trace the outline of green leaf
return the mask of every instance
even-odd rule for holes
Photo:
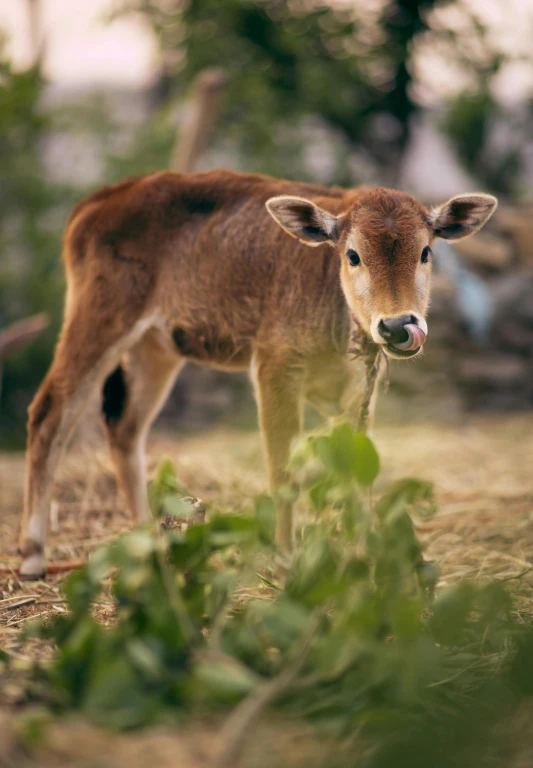
[[[255,515],[258,525],[259,537],[263,543],[273,545],[275,537],[276,515],[276,511],[274,503],[271,497],[261,496],[256,500],[255,509]]]
[[[102,582],[107,575],[108,575],[113,564],[112,561],[110,546],[105,546],[98,549],[90,555],[87,567],[88,571],[88,576],[93,583],[98,584]]]
[[[226,547],[232,545],[240,546],[250,543],[256,540],[258,532],[258,523],[255,519],[248,517],[236,515],[219,515],[212,518],[210,522],[210,540],[213,545],[217,547]]]
[[[189,518],[195,516],[195,510],[190,497],[185,497],[172,493],[166,493],[161,500],[161,515],[166,515],[177,518]]]
[[[285,591],[290,598],[297,600],[308,606],[315,605],[323,599],[321,587],[324,586],[325,594],[329,594],[333,584],[337,585],[338,580],[336,558],[329,542],[314,537],[300,553],[292,573],[287,580]]]
[[[125,655],[117,655],[113,658],[102,658],[89,683],[82,710],[94,721],[104,726],[119,729],[132,728],[148,722],[152,719],[154,711],[154,702],[148,694],[143,692],[138,675]]]
[[[430,628],[437,642],[447,645],[457,644],[466,625],[474,601],[474,591],[471,585],[467,583],[462,583],[445,588],[438,596],[433,605],[433,614],[430,620]]]
[[[164,673],[164,668],[159,657],[156,653],[148,644],[139,638],[132,638],[126,643],[125,651],[131,662],[136,669],[151,678],[160,678]]]
[[[154,550],[154,538],[148,531],[137,530],[126,536],[122,541],[122,545],[127,555],[127,557],[135,560],[144,561],[151,556]]]
[[[510,680],[515,688],[522,696],[533,697],[533,632],[530,628],[524,635],[518,639],[518,649],[510,671]]]
[[[354,478],[361,486],[366,487],[372,485],[379,472],[379,458],[372,442],[364,433],[355,433],[350,424],[343,423],[336,426],[329,436],[319,436],[314,443],[317,455],[322,459],[325,467],[331,471],[336,472],[346,477]]]
[[[424,606],[421,600],[411,599],[406,599],[399,595],[392,607],[392,625],[394,633],[400,640],[411,641],[420,635],[423,627],[421,618]]]
[[[321,480],[320,480],[313,485],[309,492],[309,498],[314,508],[318,511],[322,511],[330,502],[330,493],[332,489],[337,487],[331,477]]]
[[[372,485],[378,475],[380,470],[379,457],[375,448],[369,437],[362,433],[356,433],[354,436],[355,454],[354,475],[359,484],[365,487]]]
[[[377,505],[376,512],[380,517],[384,517],[392,508],[400,506],[408,506],[409,512],[425,520],[431,518],[435,513],[437,508],[434,495],[433,484],[429,482],[417,479],[409,478],[396,482],[393,486],[382,498]]]
[[[177,499],[189,496],[187,490],[179,480],[177,476],[175,465],[171,460],[167,459],[159,465],[154,478],[148,485],[148,495],[150,508],[154,517],[159,517],[164,514],[182,516],[180,512],[172,511],[172,497]]]
[[[296,600],[290,599],[288,595],[283,594],[274,602],[269,602],[262,600],[254,600],[249,602],[246,614],[246,619],[255,629],[259,633],[263,643],[267,642],[267,647],[275,647],[282,650],[289,649],[302,635],[308,626],[310,613],[306,607]]]
[[[198,687],[198,693],[201,698],[213,697],[225,701],[234,701],[249,693],[262,679],[237,660],[230,657],[221,657],[220,659],[202,660],[197,664],[195,669],[193,679]]]

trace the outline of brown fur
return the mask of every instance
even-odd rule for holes
[[[408,195],[388,190],[343,190],[224,171],[183,175],[165,172],[126,181],[92,194],[74,208],[66,226],[63,255],[68,283],[64,322],[53,363],[29,410],[28,467],[25,508],[21,543],[24,575],[37,576],[45,566],[42,555],[53,474],[65,444],[92,391],[104,385],[103,407],[106,433],[119,478],[132,512],[141,520],[147,517],[143,452],[145,436],[181,365],[187,361],[229,369],[250,368],[257,395],[260,424],[266,446],[272,490],[283,482],[290,441],[301,426],[303,396],[327,414],[346,412],[355,414],[363,386],[362,370],[345,358],[353,312],[370,332],[367,304],[382,301],[386,311],[399,312],[412,299],[421,241],[431,237],[428,211]],[[319,227],[330,221],[338,239],[339,254],[324,242],[313,251],[277,226],[264,208],[268,199],[282,195],[297,196],[313,202],[302,237],[324,238]],[[360,233],[362,254],[372,279],[365,302],[350,294],[350,274],[343,251],[355,227]],[[278,541],[288,547],[293,533],[289,508],[279,508]]]

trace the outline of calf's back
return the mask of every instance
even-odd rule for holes
[[[81,202],[73,211],[65,235],[65,259],[69,280],[94,290],[108,291],[111,284],[123,300],[110,296],[111,306],[132,306],[157,315],[179,353],[200,362],[228,367],[247,366],[254,345],[282,344],[305,356],[342,347],[346,344],[349,324],[347,310],[339,282],[338,254],[326,244],[312,250],[285,234],[266,212],[265,203],[270,197],[288,193],[307,197],[335,214],[345,209],[361,193],[272,179],[264,176],[216,171],[185,175],[166,172],[131,180],[103,189]]]

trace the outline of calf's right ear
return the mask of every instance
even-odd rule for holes
[[[293,196],[278,196],[269,199],[266,203],[267,210],[282,229],[305,244],[312,246],[317,246],[326,242],[333,245],[338,240],[338,217],[323,210],[307,199]]]

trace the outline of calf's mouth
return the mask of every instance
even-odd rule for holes
[[[391,357],[395,357],[401,359],[405,359],[415,357],[421,350],[426,339],[426,334],[417,324],[411,323],[405,325],[398,335],[394,342],[388,342],[385,346],[385,350]]]

